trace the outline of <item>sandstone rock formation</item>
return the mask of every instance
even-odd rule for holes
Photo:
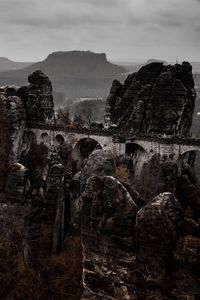
[[[107,106],[106,110],[107,118],[110,117],[111,122],[117,125],[121,130],[134,133],[157,134],[164,134],[182,136],[189,136],[196,95],[194,88],[194,82],[192,72],[192,67],[188,62],[183,62],[182,65],[177,64],[173,66],[171,65],[166,66],[161,62],[154,62],[142,67],[138,72],[128,76],[123,85],[119,81],[115,80],[111,88],[109,96],[107,100]]]
[[[112,177],[106,176],[102,177],[94,176],[89,178],[83,195],[82,226],[83,263],[83,279],[85,287],[85,292],[83,299],[135,299],[133,271],[135,264],[133,230],[137,210],[137,206],[128,192],[118,180]]]
[[[59,145],[56,147],[48,147],[43,144],[37,144],[35,140],[33,139],[28,141],[25,140],[25,150],[21,152],[20,162],[28,169],[25,186],[28,188],[24,192],[24,201],[30,208],[26,223],[28,240],[30,249],[30,256],[33,260],[39,257],[47,257],[58,252],[61,248],[64,240],[65,232],[65,227],[69,220],[63,217],[67,217],[66,208],[65,208],[68,190],[66,187],[65,179],[67,175],[65,168],[68,161],[69,157],[64,156],[64,149],[61,157],[60,152],[61,150]]]
[[[173,161],[173,155],[167,159],[153,156],[151,160],[139,146],[133,154],[131,148],[127,147],[127,155],[119,156],[113,151],[96,150],[88,157],[89,153],[96,147],[86,147],[91,140],[88,135],[85,139],[86,143],[79,146],[79,152],[84,154],[80,166],[74,165],[72,152],[76,153],[72,146],[65,143],[63,136],[58,136],[54,143],[49,142],[49,137],[47,133],[37,135],[37,128],[30,129],[30,125],[51,125],[54,121],[54,110],[51,84],[47,76],[40,71],[35,71],[29,78],[30,85],[26,87],[5,87],[0,90],[0,109],[2,114],[0,130],[1,138],[0,148],[4,151],[7,166],[9,164],[11,140],[13,140],[15,155],[8,170],[3,168],[0,178],[7,178],[0,186],[0,199],[3,207],[17,207],[16,212],[24,219],[26,248],[25,255],[27,263],[36,263],[38,259],[47,257],[62,249],[62,244],[67,233],[79,238],[81,235],[83,254],[83,275],[84,291],[82,299],[87,300],[103,299],[108,300],[162,300],[197,300],[200,296],[199,274],[200,264],[200,194],[199,183],[193,172],[194,156],[189,154],[189,159],[179,162]],[[123,86],[115,80],[108,101],[108,117],[123,131],[148,134],[174,134],[180,136],[188,136],[190,127],[195,97],[190,64],[186,63],[174,66],[165,66],[161,63],[153,63],[142,68],[135,74],[129,76]]]
[[[183,211],[179,202],[171,193],[164,193],[159,195],[148,204],[139,210],[136,219],[136,225],[135,230],[136,230],[137,258],[141,268],[144,270],[143,277],[145,284],[144,288],[146,293],[146,299],[161,299],[165,296],[166,283],[172,268],[171,263],[174,247],[179,235],[183,220]]]
[[[7,87],[2,87],[0,90],[0,97],[3,102],[8,115],[9,123],[9,133],[11,137],[13,144],[12,154],[15,158],[16,159],[18,154],[18,150],[26,123],[26,114],[24,105],[22,101],[17,95],[17,93],[18,87],[14,86],[5,86]]]
[[[17,95],[21,98],[24,103],[26,110],[27,121],[31,124],[31,123],[52,124],[54,121],[54,105],[52,93],[52,86],[50,80],[42,71],[38,70],[32,73],[28,78],[30,85],[26,87],[22,87],[22,88],[18,90]]]
[[[166,191],[158,195],[153,199],[144,202],[132,185],[130,189],[131,168],[126,166],[126,174],[122,168],[119,173],[115,171],[118,166],[125,166],[108,154],[97,150],[90,157],[85,167],[78,176],[83,184],[80,199],[81,203],[82,231],[84,285],[85,291],[82,299],[86,300],[99,299],[136,299],[141,300],[164,299],[169,300],[198,299],[200,295],[200,289],[198,273],[200,265],[198,250],[200,245],[199,228],[199,215],[198,206],[199,197],[198,186],[190,168],[182,166],[182,174],[177,182],[175,175],[173,187],[176,191],[167,192],[168,182],[165,186]],[[151,183],[152,189],[156,193],[155,183]],[[198,208],[195,215],[193,207]]]
[[[19,209],[23,210],[24,205],[27,209],[25,219],[31,259],[35,259],[39,256],[46,256],[56,252],[61,245],[63,239],[62,235],[64,231],[61,224],[65,224],[62,217],[64,202],[64,195],[65,185],[63,179],[64,167],[61,162],[68,161],[65,149],[61,150],[59,146],[47,149],[45,143],[37,144],[35,133],[24,130],[32,123],[43,124],[52,124],[54,121],[54,107],[51,82],[47,76],[40,71],[35,71],[28,78],[30,85],[26,87],[19,88],[14,86],[8,86],[1,88],[0,93],[2,108],[2,132],[1,141],[7,139],[8,147],[1,150],[7,151],[3,156],[9,156],[10,160],[10,167],[6,178],[5,170],[2,170],[1,176],[7,179],[1,199],[5,203],[11,205],[17,205]],[[59,173],[57,166],[61,166],[62,172]],[[13,143],[12,149],[11,142]]]
[[[8,116],[10,125],[10,133],[13,144],[13,153],[14,159],[16,162],[20,155],[20,146],[23,136],[25,128],[29,125],[34,123],[41,124],[52,124],[55,122],[54,113],[54,105],[52,93],[52,87],[51,83],[49,79],[45,74],[40,71],[35,71],[28,78],[30,85],[25,87],[10,86],[0,87],[0,97],[4,104],[7,111]]]

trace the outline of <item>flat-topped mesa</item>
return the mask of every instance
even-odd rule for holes
[[[18,92],[19,97],[23,100],[26,108],[26,112],[27,122],[34,124],[52,124],[54,121],[54,105],[52,91],[52,85],[47,75],[45,75],[41,70],[37,70],[27,77],[30,84],[29,86],[20,88]]]
[[[144,66],[137,72],[129,75],[123,84],[116,80],[114,81],[109,95],[107,99],[106,110],[106,119],[110,119],[111,124],[116,124],[120,130],[127,132],[151,134],[174,135],[181,137],[190,135],[190,131],[195,103],[196,93],[194,87],[194,81],[192,73],[192,66],[187,62],[180,64],[166,66],[161,62],[155,62]]]

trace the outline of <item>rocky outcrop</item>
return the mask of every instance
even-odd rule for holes
[[[135,299],[133,271],[135,264],[133,230],[137,210],[137,206],[128,192],[118,180],[112,177],[106,176],[102,177],[94,176],[89,178],[83,197],[82,222],[83,267],[83,279],[85,287],[85,293],[82,299]]]
[[[20,205],[24,205],[26,189],[28,188],[26,180],[27,178],[27,174],[28,170],[22,165],[18,163],[14,163],[16,164],[13,164],[9,171],[7,178],[5,189],[5,200],[4,198],[5,203],[16,204]]]
[[[24,105],[22,101],[17,95],[17,93],[18,87],[14,86],[5,86],[7,87],[2,87],[0,90],[0,97],[4,103],[8,116],[10,126],[9,131],[10,135],[13,145],[12,154],[15,161],[17,160],[18,151],[19,147],[25,127],[26,121],[26,114]]]
[[[81,237],[83,253],[83,273],[84,293],[82,299],[135,300],[170,300],[199,299],[200,293],[198,273],[200,266],[199,252],[200,246],[199,234],[200,200],[200,191],[197,179],[193,173],[194,155],[190,155],[181,163],[174,162],[173,153],[166,157],[153,156],[150,161],[148,155],[142,148],[131,143],[127,144],[127,156],[117,156],[116,152],[97,150],[90,154],[98,146],[88,138],[72,152],[72,145],[65,144],[63,138],[52,144],[48,142],[49,137],[47,134],[38,138],[36,129],[24,128],[29,125],[51,125],[54,121],[54,114],[51,84],[47,76],[38,70],[29,76],[29,86],[18,89],[17,87],[8,87],[0,89],[1,98],[0,107],[3,116],[0,121],[1,146],[7,153],[0,156],[9,161],[11,143],[3,143],[10,134],[14,142],[14,152],[18,152],[15,158],[19,162],[0,175],[7,179],[1,186],[1,196],[2,207],[13,206],[21,213],[25,227],[24,231],[26,246],[26,262],[36,263],[38,258],[42,259],[56,253],[61,249],[66,233]],[[111,120],[123,131],[144,133],[188,135],[191,121],[195,97],[194,86],[190,65],[186,63],[174,66],[166,66],[157,62],[143,67],[136,73],[129,76],[123,85],[115,80],[107,104],[107,121]],[[79,170],[73,160],[80,153],[82,158]]]
[[[47,257],[58,252],[61,249],[65,234],[65,230],[66,225],[69,221],[66,210],[69,210],[67,203],[67,197],[68,189],[66,183],[66,174],[68,174],[65,169],[69,158],[63,149],[61,154],[60,145],[49,147],[43,144],[37,144],[35,140],[30,138],[30,139],[24,141],[24,146],[22,149],[20,160],[22,164],[26,166],[27,170],[26,182],[27,188],[26,192],[24,196],[24,201],[30,208],[26,223],[28,240],[30,249],[30,258],[35,259],[39,257]]]
[[[38,124],[52,124],[54,121],[54,105],[52,93],[52,86],[50,80],[42,71],[38,70],[32,73],[28,78],[30,85],[26,87],[23,87],[18,90],[17,95],[21,98],[24,103],[26,110],[27,121],[31,124],[37,123]]]
[[[64,213],[64,194],[65,188],[63,180],[63,175],[64,169],[61,164],[54,164],[49,167],[48,173],[45,182],[46,187],[43,185],[42,187],[42,182],[36,186],[32,184],[26,196],[26,200],[30,205],[30,214],[27,220],[27,235],[29,243],[30,251],[30,259],[35,259],[39,257],[47,257],[53,254],[56,254],[61,247],[64,237],[64,227],[63,229],[64,221],[63,215]]]
[[[172,258],[174,247],[179,235],[183,220],[183,211],[179,202],[171,193],[163,193],[153,199],[153,201],[142,208],[138,213],[136,219],[136,241],[138,253],[137,258],[141,268],[144,270],[143,277],[145,284],[144,288],[146,293],[146,299],[163,299],[164,295],[168,278],[173,267],[171,265]]]
[[[25,87],[10,86],[0,87],[0,96],[6,108],[10,124],[10,133],[13,144],[13,157],[16,162],[21,154],[21,146],[24,134],[24,131],[27,125],[34,124],[52,124],[55,122],[54,115],[54,105],[52,93],[52,87],[51,83],[49,79],[45,74],[40,71],[34,71],[28,78],[30,85]]]
[[[159,300],[198,299],[200,292],[197,273],[200,265],[198,252],[200,240],[199,235],[199,198],[198,185],[189,166],[182,167],[182,175],[178,176],[178,168],[175,164],[168,166],[157,166],[158,173],[149,184],[149,196],[147,189],[145,194],[146,198],[142,197],[134,187],[134,167],[127,158],[117,158],[110,154],[99,150],[91,155],[84,168],[76,176],[76,180],[80,179],[80,197],[76,196],[76,202],[79,198],[79,211],[77,215],[82,216],[81,229],[83,252],[83,275],[85,292],[83,296],[83,300],[102,299],[127,299],[150,300],[155,299]],[[159,190],[164,191],[152,199],[150,197],[159,192]],[[150,169],[156,169],[151,163]],[[161,186],[157,186],[161,177]]]
[[[192,72],[192,67],[188,62],[183,62],[181,66],[180,64],[166,66],[161,62],[154,62],[142,67],[138,72],[128,76],[123,85],[119,82],[115,80],[111,89],[110,94],[107,100],[106,119],[110,118],[111,122],[117,125],[119,129],[129,132],[151,134],[164,134],[182,136],[189,136],[194,108],[196,94],[194,88],[194,82]]]
[[[17,96],[8,96],[8,98],[6,98],[5,103],[9,117],[10,121],[11,129],[11,138],[13,142],[13,155],[16,162],[19,154],[19,149],[21,141],[26,124],[26,113],[24,105],[21,99]]]

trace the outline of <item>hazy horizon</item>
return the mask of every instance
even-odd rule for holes
[[[173,60],[175,61],[167,61],[166,59],[157,57],[147,57],[142,59],[132,58],[122,58],[124,57],[112,59],[112,58],[113,57],[109,58],[106,52],[96,52],[89,49],[87,50],[77,49],[69,50],[65,50],[61,49],[56,51],[60,52],[77,51],[90,51],[98,54],[103,53],[105,53],[107,57],[107,60],[112,63],[128,63],[126,64],[133,63],[143,63],[147,61],[147,60],[156,59],[156,60],[165,61],[169,63],[173,63],[177,61]],[[47,58],[47,56],[51,54],[52,52],[48,53],[43,57],[39,60],[31,60],[25,62],[36,63],[42,61]],[[17,62],[24,62],[26,61],[22,61],[16,60],[15,59],[5,56],[0,56],[0,60],[2,58],[10,59],[9,60]],[[198,61],[193,61],[196,62],[200,62],[200,60]]]

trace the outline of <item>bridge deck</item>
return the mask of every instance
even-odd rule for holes
[[[198,139],[187,137],[167,136],[166,137],[157,135],[132,135],[120,132],[115,130],[106,129],[99,130],[97,129],[81,128],[65,127],[61,125],[53,125],[33,124],[28,124],[27,127],[29,129],[38,129],[42,130],[59,131],[66,133],[65,134],[69,133],[73,133],[91,135],[110,137],[112,136],[114,138],[114,142],[126,143],[127,141],[131,142],[138,141],[145,141],[158,143],[162,144],[166,144],[173,145],[171,144],[181,145],[196,146],[200,146],[200,139]]]

